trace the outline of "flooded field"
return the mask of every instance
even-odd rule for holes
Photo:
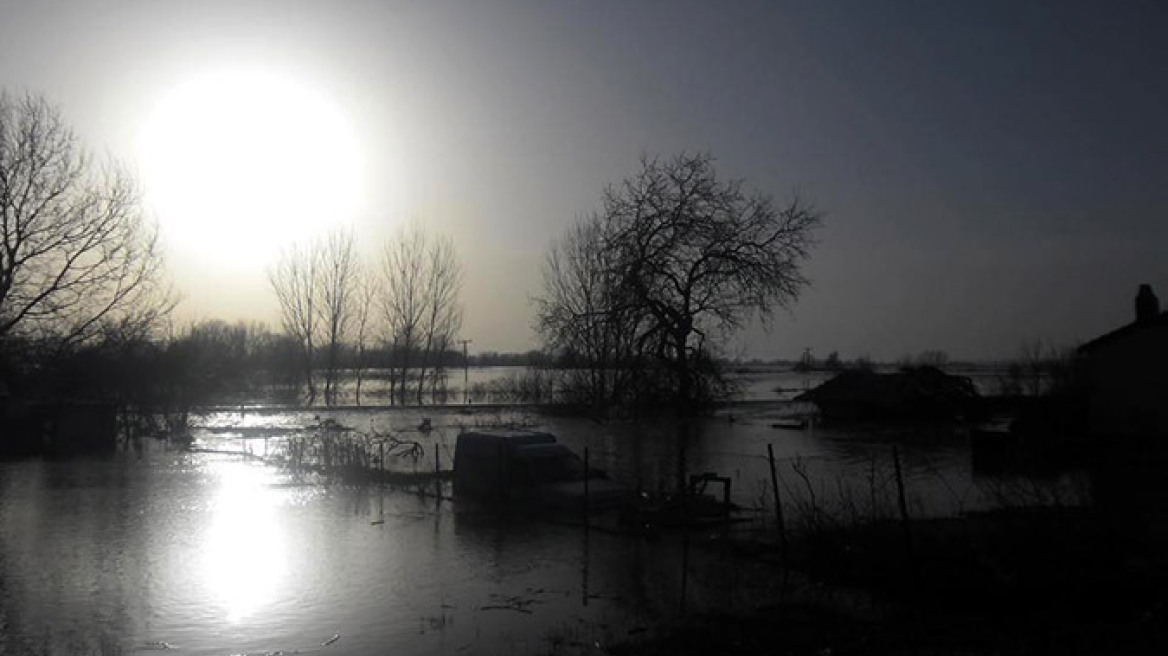
[[[454,368],[443,371],[444,384],[438,387],[444,391],[435,397],[425,394],[423,401],[458,404],[507,403],[515,400],[515,393],[530,393],[534,387],[545,396],[539,401],[548,402],[555,399],[556,370],[517,366],[488,366],[463,369]],[[833,377],[838,372],[826,371],[799,371],[777,366],[750,366],[733,371],[727,376],[735,388],[735,399],[746,402],[787,400]],[[350,371],[343,374],[338,395],[339,403],[346,405],[389,405],[388,373],[380,368],[362,372],[362,390],[359,404],[356,389],[356,378]],[[949,373],[968,376],[982,394],[998,393],[1005,380],[1005,372],[987,368],[973,370],[952,369]],[[896,371],[896,366],[885,366],[879,371]]]
[[[909,513],[915,516],[946,515],[1012,501],[1074,503],[1083,492],[1072,477],[1041,481],[977,476],[970,467],[968,436],[960,431],[784,429],[773,424],[793,409],[784,401],[742,403],[680,431],[670,422],[637,425],[535,415],[521,409],[445,408],[213,412],[195,417],[195,453],[156,442],[107,460],[54,462],[33,460],[0,464],[0,654],[120,654],[154,652],[207,655],[323,652],[337,654],[580,653],[637,636],[654,623],[688,609],[743,607],[763,600],[775,590],[725,555],[696,548],[684,558],[680,533],[632,536],[582,529],[578,517],[505,514],[451,495],[451,490],[353,485],[297,474],[241,453],[277,456],[292,435],[326,417],[356,429],[418,441],[425,455],[385,463],[398,471],[421,471],[450,466],[455,438],[464,428],[519,424],[550,431],[627,487],[647,493],[672,491],[683,457],[687,473],[714,472],[730,477],[743,522],[730,529],[740,536],[773,540],[773,503],[766,445],[774,447],[781,493],[793,529],[817,514],[846,520],[848,514],[889,513],[894,506],[893,445],[903,465]],[[696,531],[686,538],[698,547],[716,533]],[[756,388],[783,386],[773,380],[755,382]],[[433,430],[418,430],[426,418]]]

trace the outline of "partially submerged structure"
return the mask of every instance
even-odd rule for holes
[[[114,404],[93,402],[47,402],[23,403],[0,392],[0,457],[36,457],[41,456],[58,457],[113,454],[117,449],[117,410]]]
[[[933,366],[910,367],[895,373],[880,373],[864,370],[843,372],[813,389],[798,396],[793,400],[813,403],[827,420],[950,420],[964,418],[977,411],[979,395],[971,380],[966,377],[947,374]]]
[[[454,462],[454,491],[459,495],[506,503],[516,502],[562,508],[611,507],[624,502],[626,490],[605,478],[602,472],[589,469],[581,458],[548,433],[522,430],[482,430],[464,432],[457,437]]]
[[[1087,423],[1091,433],[1123,436],[1168,436],[1168,312],[1161,311],[1159,301],[1149,284],[1142,284],[1139,288],[1135,301],[1135,320],[1088,342],[1080,347],[1087,399]]]

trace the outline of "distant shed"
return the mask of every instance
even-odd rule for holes
[[[846,371],[794,399],[814,403],[827,419],[852,420],[949,420],[965,417],[977,410],[978,392],[968,377],[947,374],[933,367],[922,366],[895,373],[877,373],[869,371]]]
[[[0,457],[64,457],[114,454],[117,449],[117,409],[114,404],[97,402],[51,402],[17,403],[10,397],[0,399]]]

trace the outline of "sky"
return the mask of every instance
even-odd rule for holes
[[[278,309],[265,274],[282,247],[332,226],[352,224],[369,259],[400,225],[414,220],[454,240],[465,270],[463,336],[475,351],[521,351],[539,346],[531,321],[544,253],[573,220],[599,208],[604,187],[634,173],[641,157],[705,151],[717,158],[718,174],[782,199],[797,191],[825,214],[817,245],[804,270],[813,283],[789,310],[738,334],[726,345],[729,356],[792,359],[804,352],[891,360],[932,348],[958,359],[1008,359],[1030,341],[1072,346],[1132,320],[1137,285],[1148,283],[1168,297],[1168,3],[1149,2],[690,2],[684,1],[440,2],[78,0],[31,2],[0,1],[0,88],[41,94],[55,104],[93,153],[120,161],[137,172],[147,209],[161,226],[172,280],[183,297],[177,317],[263,320],[278,326]]]

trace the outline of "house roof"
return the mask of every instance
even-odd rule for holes
[[[1168,327],[1168,311],[1164,311],[1149,320],[1143,321],[1134,321],[1110,332],[1104,334],[1080,346],[1078,351],[1085,354],[1096,350],[1102,347],[1116,342],[1150,327]]]

